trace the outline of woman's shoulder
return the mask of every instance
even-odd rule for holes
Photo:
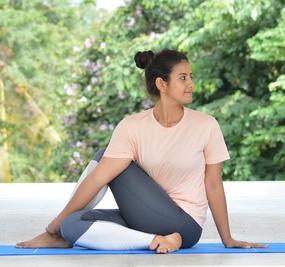
[[[148,119],[149,111],[151,110],[142,110],[140,111],[125,115],[124,118],[118,123],[123,127],[127,127],[129,130],[134,129],[137,131],[146,124],[148,123]]]
[[[203,111],[190,108],[186,108],[190,114],[189,118],[195,119],[196,120],[200,122],[210,123],[214,121],[212,120],[215,120],[215,117]]]
[[[124,117],[124,120],[128,121],[129,123],[133,123],[137,122],[135,123],[141,122],[146,118],[148,117],[150,110],[151,109],[146,109],[148,110],[143,110],[129,114]]]

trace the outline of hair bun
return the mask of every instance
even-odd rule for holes
[[[135,62],[136,62],[136,66],[142,69],[144,69],[148,67],[152,62],[154,57],[154,53],[150,50],[149,51],[137,52],[134,58]]]

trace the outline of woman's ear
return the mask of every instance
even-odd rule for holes
[[[157,77],[155,81],[156,86],[159,90],[161,92],[165,92],[167,87],[166,85],[168,84],[160,77]]]

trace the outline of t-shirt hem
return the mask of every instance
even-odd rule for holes
[[[221,158],[213,160],[207,161],[206,160],[206,164],[214,164],[225,161],[230,159],[230,157],[225,157],[227,158]]]
[[[119,154],[105,153],[107,154],[103,154],[103,157],[118,158],[129,158],[133,160],[134,160],[133,156],[124,154]]]
[[[190,214],[188,211],[188,213],[194,220],[202,229],[204,228],[205,220],[203,220],[199,219],[199,217],[193,214]]]
[[[192,217],[193,220],[203,229],[205,223],[206,217],[205,218],[201,218],[201,217],[202,216],[198,215],[192,211],[189,210],[185,207],[179,206],[191,217]]]

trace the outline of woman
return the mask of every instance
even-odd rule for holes
[[[222,162],[230,158],[220,127],[216,119],[209,115],[183,106],[192,102],[193,83],[191,67],[185,54],[172,50],[165,49],[155,55],[152,51],[138,52],[135,57],[136,66],[145,70],[145,80],[148,94],[156,100],[155,107],[127,116],[119,122],[106,149],[97,152],[80,179],[71,198],[65,207],[48,226],[45,232],[29,241],[18,243],[16,247],[68,247],[75,245],[96,249],[151,249],[160,254],[194,246],[200,240],[209,203],[218,231],[225,247],[267,247],[267,245],[234,240],[231,235],[229,227],[226,203],[222,180]],[[107,186],[109,186],[120,209],[93,209],[106,192]]]

